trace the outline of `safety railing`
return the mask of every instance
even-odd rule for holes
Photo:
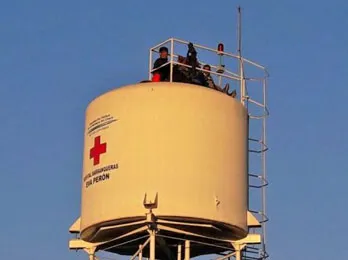
[[[247,88],[247,83],[252,81],[257,82],[263,81],[268,77],[268,73],[265,67],[241,56],[219,49],[215,49],[198,44],[192,43],[193,46],[198,53],[197,60],[199,65],[195,69],[201,72],[208,72],[219,79],[215,85],[221,87],[223,82],[237,84],[239,85],[240,101],[246,105],[246,101],[250,103],[258,102],[248,95]],[[179,54],[180,52],[184,52],[183,46],[186,46],[191,42],[175,38],[170,38],[150,48],[149,53],[149,64],[148,79],[151,80],[154,72],[166,66],[170,66],[169,82],[173,82],[173,74],[175,66],[181,66],[192,69],[192,66],[177,61],[179,56],[186,57],[183,53]],[[161,47],[167,47],[168,51],[168,62],[157,68],[153,68],[154,62],[154,54],[158,54]],[[260,71],[262,75],[247,75],[246,70],[247,65]],[[211,70],[209,71],[202,68],[206,64],[210,64]],[[215,65],[216,58],[220,61]],[[201,55],[203,51],[206,55]],[[201,56],[205,56],[202,59]]]
[[[197,53],[197,61],[200,66],[196,67],[196,70],[202,72],[208,72],[219,80],[215,84],[221,87],[224,82],[235,84],[238,91],[240,102],[246,107],[249,117],[249,190],[249,209],[258,219],[261,224],[261,231],[262,243],[258,246],[247,247],[244,253],[244,259],[257,259],[264,260],[269,257],[266,248],[266,224],[268,220],[266,209],[266,188],[268,184],[266,170],[266,154],[268,150],[266,139],[266,120],[269,116],[269,112],[267,104],[267,81],[269,74],[265,67],[238,54],[226,52],[224,50],[211,48],[198,44],[192,43]],[[192,66],[178,62],[178,57],[183,55],[187,46],[190,42],[174,38],[170,38],[150,48],[149,55],[149,81],[157,68],[153,70],[154,59],[154,55],[158,53],[160,48],[165,46],[168,50],[168,60],[162,67],[170,65],[170,77],[169,81],[173,83],[173,76],[174,66],[180,65],[192,69]],[[209,64],[212,71],[207,71],[202,68],[204,64]]]

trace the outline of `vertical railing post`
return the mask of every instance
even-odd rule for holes
[[[149,52],[149,71],[148,80],[151,80],[152,74],[151,72],[152,68],[152,50],[153,52],[152,47]]]
[[[173,63],[174,59],[173,61],[174,55],[174,38],[171,38],[170,43],[171,41],[170,46],[171,44],[170,49],[170,82],[173,82]]]

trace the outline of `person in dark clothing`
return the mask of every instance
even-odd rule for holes
[[[236,97],[236,90],[234,90],[230,93],[228,92],[229,90],[229,84],[227,83],[224,88],[222,88],[219,86],[215,85],[215,84],[211,75],[210,72],[203,72],[205,83],[206,84],[205,86],[219,91],[224,93],[234,98]],[[211,70],[211,68],[209,64],[207,64],[203,66],[203,69],[209,71]]]
[[[183,65],[188,65],[187,63],[187,59],[184,57],[180,55],[178,55],[178,57],[177,61],[179,64],[174,65],[173,70],[173,81],[175,82],[179,82],[188,83],[190,82],[189,73],[189,68]]]
[[[178,57],[178,62],[182,64],[184,64],[189,66],[191,67],[187,67],[180,65],[174,67],[174,74],[177,74],[177,78],[181,80],[182,82],[194,84],[199,85],[203,85],[204,87],[204,77],[202,72],[196,69],[201,67],[200,66],[200,65],[197,58],[197,52],[194,47],[194,46],[191,42],[189,43],[188,44],[188,49],[187,53],[186,58],[185,58],[181,56]]]
[[[152,72],[155,73],[159,73],[160,75],[160,81],[169,81],[170,79],[170,64],[168,64],[162,67],[161,66],[168,62],[168,48],[166,47],[161,47],[159,50],[160,57],[155,61],[153,69],[158,69]]]

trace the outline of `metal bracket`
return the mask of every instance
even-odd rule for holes
[[[153,208],[154,209],[158,207],[158,193],[156,193],[156,195],[154,199],[154,201],[148,200],[147,199],[147,193],[145,193],[144,200],[143,199],[143,204],[146,209],[150,209],[151,212]]]
[[[89,256],[89,260],[95,260],[96,244],[87,242],[80,239],[73,239],[69,241],[69,249],[81,250],[82,248]]]

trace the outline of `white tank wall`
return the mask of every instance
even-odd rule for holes
[[[146,192],[151,200],[158,192],[158,208],[153,211],[156,216],[175,216],[183,219],[190,218],[220,222],[238,228],[246,234],[247,196],[247,113],[239,101],[219,92],[198,86],[176,83],[144,83],[120,88],[100,96],[89,105],[86,114],[86,126],[83,171],[81,224],[82,237],[88,240],[96,226],[101,226],[108,221],[138,217],[144,217],[146,212],[142,202]],[[90,157],[90,150],[94,145],[96,136],[100,136],[101,143],[106,143],[106,152],[100,155],[100,163],[95,165]],[[102,167],[110,167],[107,171],[96,173]],[[88,133],[88,129],[95,128],[94,132]]]

